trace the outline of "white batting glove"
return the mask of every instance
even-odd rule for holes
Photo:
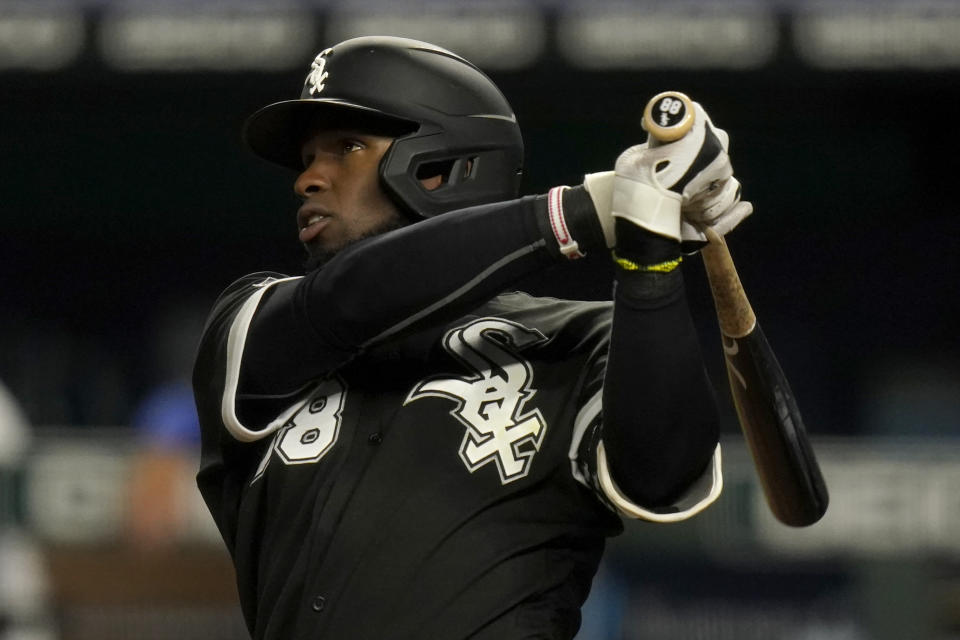
[[[703,242],[707,239],[698,226],[711,226],[721,235],[729,231],[753,211],[750,202],[740,202],[739,182],[732,176],[732,169],[727,151],[730,137],[722,129],[716,128],[700,104],[694,102],[695,115],[693,128],[682,139],[664,144],[652,138],[645,143],[628,148],[616,161],[616,170],[585,175],[584,185],[594,202],[609,246],[614,246],[613,218],[622,217],[652,232],[683,241]]]
[[[722,236],[728,233],[753,212],[752,202],[740,200],[741,185],[735,177],[731,176],[713,184],[703,191],[695,195],[682,208],[682,222],[681,233],[683,241],[706,242],[706,237],[702,231],[703,227],[711,227],[717,234]]]
[[[682,228],[681,235],[684,242],[706,242],[706,235],[701,231],[703,227],[709,226],[721,236],[726,234],[753,212],[752,203],[740,200],[741,192],[741,185],[734,175],[728,152],[729,148],[729,136],[725,131],[714,126],[706,113],[698,103],[694,103],[698,118],[702,114],[720,143],[722,151],[686,185],[683,191],[682,218]]]
[[[614,171],[604,171],[585,175],[583,185],[590,196],[599,219],[608,248],[613,248],[615,244],[614,222],[611,214],[613,194],[614,176]]]

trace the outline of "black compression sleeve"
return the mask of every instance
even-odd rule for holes
[[[644,273],[618,270],[611,344],[603,392],[603,442],[611,475],[624,494],[638,504],[649,507],[668,506],[703,472],[712,457],[718,438],[718,415],[712,388],[702,362],[697,336],[687,306],[681,271],[677,269],[669,273]]]
[[[572,235],[587,252],[594,250],[606,251],[606,245],[602,229],[592,200],[585,187],[581,185],[568,188],[563,193],[563,203],[566,221]]]
[[[249,393],[285,393],[344,365],[364,349],[425,321],[454,318],[512,286],[516,281],[562,258],[546,218],[546,205],[542,196],[475,207],[442,215],[358,243],[344,250],[322,268],[306,275],[303,279],[275,285],[262,302],[251,325],[243,359],[242,389]]]

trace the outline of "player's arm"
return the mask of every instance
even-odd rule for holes
[[[728,140],[698,106],[700,129],[687,139],[657,148],[641,145],[628,150],[618,159],[616,177],[590,192],[598,209],[610,206],[614,220],[616,279],[614,318],[602,394],[602,415],[597,414],[591,453],[600,490],[625,514],[656,520],[674,520],[703,508],[719,495],[720,485],[717,411],[711,386],[704,367],[693,322],[688,311],[681,271],[681,240],[696,240],[685,233],[683,213],[690,212],[725,232],[735,227],[753,208],[739,201],[739,190],[725,189],[725,197],[704,197],[704,191],[714,192],[716,185],[734,181],[726,153]],[[703,215],[703,202],[710,202],[709,215]]]
[[[605,493],[622,494],[630,503],[652,508],[672,506],[710,466],[718,443],[718,414],[712,388],[703,363],[696,332],[688,307],[682,274],[679,268],[661,274],[617,265],[614,316],[602,395],[603,401],[602,426],[603,461],[613,485],[605,487]],[[624,222],[617,225],[619,259],[636,265],[672,263],[680,258],[679,242],[656,235]]]
[[[435,322],[455,318],[514,285],[520,279],[567,258],[550,219],[550,205],[547,196],[533,196],[444,214],[361,242],[342,251],[324,267],[301,278],[272,283],[260,292],[259,300],[249,300],[240,382],[241,392],[255,394],[290,392],[343,366],[366,349],[428,321]],[[579,239],[581,250],[607,250],[596,212],[582,187],[563,192],[575,212],[568,232]]]

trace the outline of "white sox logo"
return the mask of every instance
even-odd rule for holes
[[[309,93],[311,96],[322,91],[325,86],[325,82],[330,74],[325,70],[327,61],[326,56],[332,52],[332,48],[328,48],[320,53],[311,64],[311,70],[306,79],[306,84],[309,88]]]
[[[471,473],[487,463],[495,463],[503,485],[528,475],[532,460],[543,440],[547,426],[539,410],[524,412],[524,407],[537,391],[532,386],[532,368],[529,362],[520,357],[519,351],[545,342],[547,338],[540,332],[503,319],[483,318],[447,332],[443,339],[443,345],[447,351],[473,372],[466,377],[437,377],[420,382],[409,394],[404,404],[429,396],[448,398],[457,404],[450,413],[467,428],[460,447],[460,457]]]

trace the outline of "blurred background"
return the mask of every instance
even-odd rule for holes
[[[831,508],[820,524],[798,531],[775,522],[763,502],[729,400],[709,294],[698,258],[684,264],[692,303],[724,416],[725,491],[717,505],[687,524],[653,526],[635,523],[610,544],[578,639],[960,639],[960,371],[957,196],[960,98],[960,2],[894,2],[610,2],[606,0],[281,2],[0,0],[0,516],[0,640],[245,638],[227,556],[194,487],[197,435],[188,383],[192,352],[206,311],[219,291],[236,277],[260,269],[298,273],[302,256],[295,237],[292,176],[257,159],[240,144],[244,117],[267,103],[297,96],[310,61],[324,47],[357,34],[394,34],[429,40],[459,52],[488,71],[513,104],[526,137],[526,194],[581,182],[583,172],[609,169],[622,148],[643,140],[638,115],[649,96],[666,89],[683,90],[701,102],[730,135],[734,167],[757,211],[729,240],[746,289],[799,399],[831,492]],[[556,269],[523,284],[532,292],[597,300],[610,296],[607,261],[588,257],[586,265]]]

